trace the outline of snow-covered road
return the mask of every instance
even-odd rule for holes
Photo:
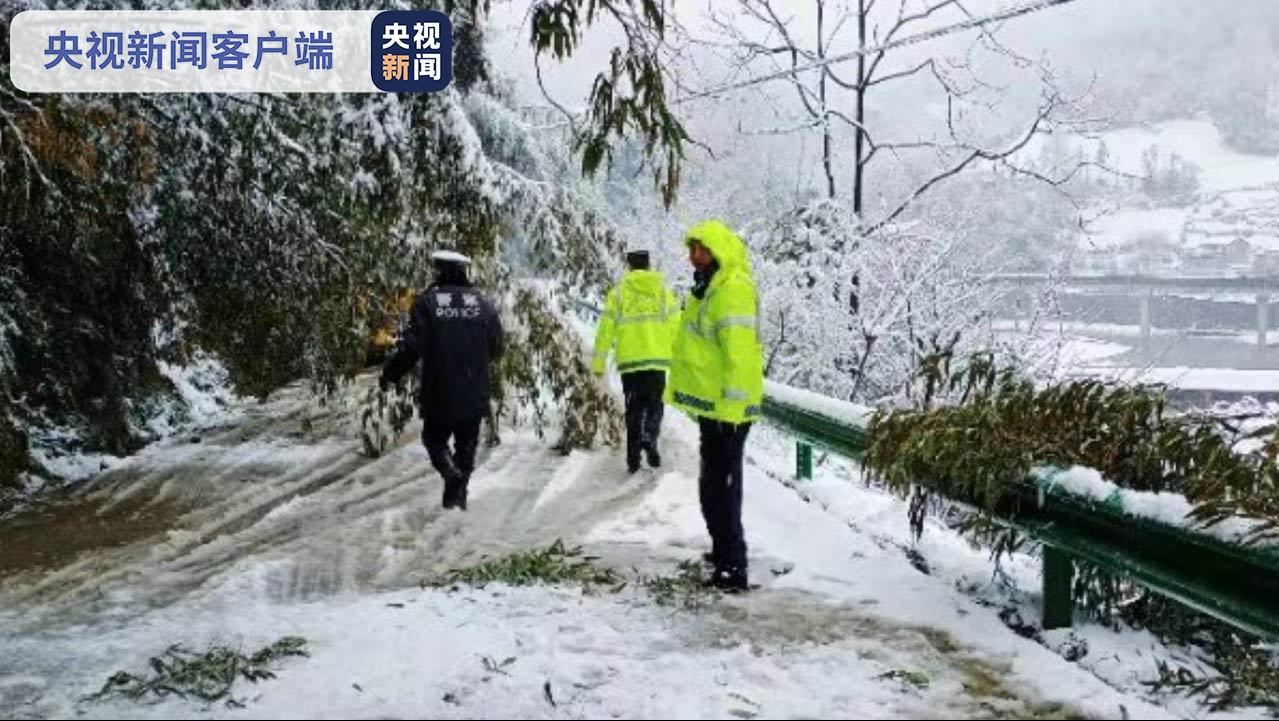
[[[696,612],[660,607],[634,582],[621,592],[591,595],[569,588],[422,590],[419,582],[488,555],[546,546],[558,539],[580,545],[625,576],[671,574],[680,561],[698,557],[707,544],[696,500],[696,427],[684,418],[668,418],[664,468],[628,477],[612,449],[561,456],[528,431],[506,430],[502,445],[483,451],[467,514],[439,511],[439,484],[412,430],[376,461],[362,456],[355,422],[358,384],[345,401],[320,408],[300,387],[284,391],[223,427],[153,446],[57,503],[0,524],[0,717],[98,716],[200,717],[826,717],[863,718],[1199,715],[1199,706],[1179,698],[1146,698],[1140,684],[1166,649],[1141,633],[1114,634],[1093,626],[1030,640],[1000,620],[1000,609],[1020,602],[1032,618],[1038,569],[1032,558],[1018,556],[996,580],[985,554],[936,524],[912,547],[902,501],[859,485],[856,468],[830,461],[819,466],[817,480],[796,489],[789,485],[790,451],[785,437],[758,427],[748,445],[745,520],[757,592]],[[82,702],[118,669],[144,670],[148,658],[179,642],[196,649],[215,641],[255,650],[286,634],[308,638],[311,657],[285,661],[278,680],[236,687],[247,708],[172,700],[155,704]],[[1077,663],[1062,658],[1059,647],[1084,643],[1093,650]],[[516,660],[495,672],[483,658]]]

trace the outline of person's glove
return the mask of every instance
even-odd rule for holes
[[[378,382],[379,392],[386,393],[391,385],[390,381],[389,381],[385,375],[380,375]]]

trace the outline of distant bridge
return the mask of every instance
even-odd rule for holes
[[[1256,311],[1257,348],[1264,352],[1267,346],[1267,334],[1269,327],[1270,298],[1272,293],[1279,293],[1279,277],[1217,277],[1126,275],[1058,275],[1029,274],[999,274],[992,276],[995,282],[1020,287],[1041,287],[1047,285],[1057,285],[1076,290],[1108,290],[1134,295],[1138,300],[1140,311],[1142,349],[1150,349],[1151,327],[1151,298],[1156,295],[1175,293],[1229,292],[1255,294]]]

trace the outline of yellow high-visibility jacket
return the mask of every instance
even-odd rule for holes
[[[744,242],[720,221],[708,221],[692,227],[685,242],[696,240],[708,249],[719,266],[702,298],[691,296],[687,299],[675,343],[666,390],[666,402],[692,415],[733,423],[754,422],[761,414],[763,387],[763,354],[759,336],[759,311],[757,294]]]
[[[622,373],[643,370],[666,370],[670,366],[673,338],[680,316],[677,298],[666,284],[661,274],[651,270],[629,270],[619,284],[608,292],[603,313],[597,330],[591,369],[597,374],[603,374],[610,351],[615,353],[617,369]]]

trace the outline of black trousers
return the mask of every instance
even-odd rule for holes
[[[433,466],[445,480],[446,491],[451,488],[465,489],[474,467],[482,418],[470,419],[458,422],[445,420],[428,413],[424,421],[422,439]],[[451,439],[453,443],[453,448],[448,447]]]
[[[642,449],[647,446],[655,447],[658,440],[664,410],[663,395],[666,379],[666,372],[659,370],[641,370],[622,374],[627,432],[627,461],[632,464],[638,463]]]
[[[741,518],[744,447],[751,423],[734,424],[699,418],[701,467],[699,481],[701,508],[707,528],[712,540],[712,559],[717,570],[747,572],[747,550]]]

